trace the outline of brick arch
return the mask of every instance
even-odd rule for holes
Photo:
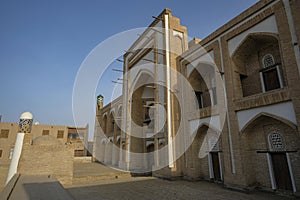
[[[116,128],[117,131],[119,135],[120,134],[119,132],[121,131],[122,115],[122,108],[123,110],[122,104],[119,104],[116,110],[115,118]]]
[[[221,131],[217,129],[219,128],[217,128],[211,124],[210,124],[206,122],[201,122],[196,130],[192,135],[194,135],[194,137],[197,133],[199,129],[207,129],[205,128],[210,129],[212,129],[214,131],[219,132]]]
[[[285,146],[277,152],[281,153],[286,155],[286,151],[292,151],[296,152],[299,147],[300,139],[298,133],[297,127],[293,123],[288,120],[272,114],[262,112],[253,117],[245,126],[242,130],[240,135],[240,139],[241,153],[243,157],[241,161],[245,175],[246,186],[253,187],[269,188],[273,188],[272,182],[272,178],[270,170],[274,168],[269,164],[274,162],[270,160],[271,153],[274,152],[270,146],[270,133],[280,133],[284,142]],[[299,172],[299,165],[292,160],[298,159],[300,153],[294,153],[290,155],[291,157],[291,167],[293,167],[293,170]]]
[[[201,158],[205,157],[208,152],[212,150],[213,147],[208,145],[207,141],[208,142],[212,137],[215,137],[216,141],[217,144],[219,140],[221,135],[220,135],[221,133],[217,128],[212,125],[205,122],[201,124],[200,124],[194,133],[193,132],[192,138],[193,142],[190,144],[193,145],[194,141],[200,139],[198,138],[202,138],[202,142],[200,146],[200,151],[199,155]]]
[[[103,116],[103,121],[102,119],[101,127],[103,131],[104,134],[108,133],[107,132],[107,123],[108,119],[107,114],[106,112]]]
[[[130,98],[132,103],[133,102],[130,107],[131,118],[132,120],[135,124],[134,125],[142,126],[145,121],[146,113],[146,109],[145,105],[146,101],[154,101],[155,96],[153,90],[153,96],[143,97],[144,93],[151,92],[151,88],[149,87],[148,89],[147,85],[152,86],[153,86],[154,82],[154,75],[150,70],[146,69],[139,69],[139,71],[137,75],[133,81],[132,85],[130,89],[129,100]],[[149,82],[146,81],[149,80]]]
[[[281,88],[285,86],[286,80],[284,71],[282,63],[282,59],[279,40],[277,34],[269,33],[261,32],[263,33],[252,33],[247,35],[240,43],[235,50],[232,55],[232,64],[234,69],[237,73],[234,74],[234,78],[239,89],[236,91],[237,98],[245,97],[276,89]],[[267,68],[264,67],[263,62],[263,57],[269,53],[274,59],[274,64]]]
[[[115,117],[115,113],[112,109],[111,112],[110,112],[108,117],[107,120],[107,134],[111,133],[114,129],[114,125],[115,121],[114,119]]]
[[[109,114],[113,114],[114,117],[115,115],[115,111],[116,113],[115,109],[116,110],[113,106],[113,108],[111,108]]]
[[[119,104],[117,108],[117,114],[119,117],[121,113],[122,115],[122,108],[123,108],[122,104]]]
[[[130,94],[132,95],[134,88],[136,88],[136,86],[140,87],[139,86],[138,82],[140,81],[142,76],[144,75],[148,75],[149,76],[153,79],[154,79],[154,74],[151,70],[145,69],[140,69],[136,76],[132,82],[131,86],[130,90],[131,88]]]
[[[233,58],[237,56],[238,51],[244,46],[249,39],[254,39],[260,36],[271,37],[277,40],[277,42],[279,42],[279,38],[278,34],[267,32],[259,32],[255,33],[249,33],[239,44],[235,49],[233,52],[231,57]]]
[[[192,136],[192,141],[187,151],[188,169],[185,174],[193,179],[203,179],[210,180],[211,176],[210,165],[211,167],[210,159],[211,157],[210,153],[212,150],[212,148],[210,148],[210,144],[211,138],[212,140],[214,136],[220,136],[219,133],[218,129],[214,127],[207,123],[203,123],[198,126],[198,127]],[[218,139],[216,139],[214,145],[217,144],[218,147],[221,143],[219,139],[221,138],[214,137]]]
[[[147,144],[146,145],[147,150],[149,148],[147,147],[153,146],[154,148],[154,142],[152,141]]]
[[[269,113],[263,112],[261,112],[248,121],[241,130],[241,131],[239,132],[244,133],[249,129],[253,127],[257,121],[264,117],[269,118],[271,118],[283,123],[287,125],[296,131],[297,127],[294,123],[287,119]]]
[[[209,107],[216,104],[217,98],[216,90],[217,80],[216,72],[215,67],[212,63],[208,62],[201,62],[192,70],[191,70],[189,74],[187,74],[188,81],[195,93],[196,107],[198,108],[202,108]]]
[[[217,68],[216,64],[210,61],[199,61],[195,67],[193,66],[191,66],[195,69],[188,70],[187,73],[187,78],[190,78],[191,75],[194,70],[199,71],[197,70],[201,70],[196,68],[198,68],[202,65],[205,65],[213,68]]]

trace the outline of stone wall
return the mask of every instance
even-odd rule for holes
[[[0,165],[0,192],[1,192],[5,185],[7,177],[9,166],[10,165]]]
[[[74,149],[70,148],[66,145],[59,142],[57,139],[50,136],[41,136],[37,138],[31,142],[30,135],[26,134],[24,140],[24,144],[20,160],[18,169],[18,173],[26,175],[53,175],[63,184],[67,184],[72,182],[73,170],[73,153]]]

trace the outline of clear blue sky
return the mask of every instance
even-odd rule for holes
[[[1,0],[0,5],[0,114],[3,122],[17,122],[20,114],[25,111],[29,111],[33,113],[36,120],[43,124],[74,125],[72,114],[72,97],[73,85],[78,69],[85,58],[94,47],[109,37],[120,32],[135,28],[148,26],[153,20],[152,16],[157,15],[166,7],[171,8],[173,15],[181,18],[181,24],[187,26],[190,37],[203,38],[250,6],[254,4],[259,0],[197,0],[187,1],[163,0],[144,1],[140,0],[132,1],[68,0],[53,0],[49,1],[41,0],[28,0],[24,1],[8,0]],[[106,87],[98,86],[98,92],[108,96],[112,86],[110,80],[115,79],[108,72]]]

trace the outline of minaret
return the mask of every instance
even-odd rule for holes
[[[104,98],[101,94],[97,96],[97,101],[96,112],[94,133],[94,143],[96,146],[96,142],[99,140],[96,138],[99,138],[100,128],[101,130],[100,126],[101,118],[101,111],[103,107],[103,100]],[[92,160],[94,161],[98,160],[96,158],[96,148],[94,145],[92,155]]]
[[[25,112],[21,114],[19,124],[19,133],[31,133],[31,129],[33,121],[33,115],[29,112]]]
[[[101,94],[97,96],[97,110],[101,110],[103,107],[103,102],[104,98]]]
[[[8,174],[6,182],[6,185],[17,172],[18,165],[22,150],[24,139],[25,134],[27,134],[31,133],[31,129],[33,120],[33,115],[29,112],[25,112],[21,114],[19,124],[19,131],[18,131],[15,144],[12,159],[10,165]]]

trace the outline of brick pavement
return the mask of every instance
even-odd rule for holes
[[[134,177],[130,178],[101,180],[79,185],[68,186],[67,189],[75,199],[91,199],[89,200],[98,199],[120,199],[124,200],[128,199],[132,200],[149,199],[200,199],[223,200],[230,199],[239,200],[237,199],[246,200],[274,200],[295,199],[294,197],[280,196],[270,193],[260,192],[256,191],[248,194],[242,192],[234,191],[225,188],[221,185],[203,181],[193,182],[183,180],[171,181],[159,179],[151,177]]]

